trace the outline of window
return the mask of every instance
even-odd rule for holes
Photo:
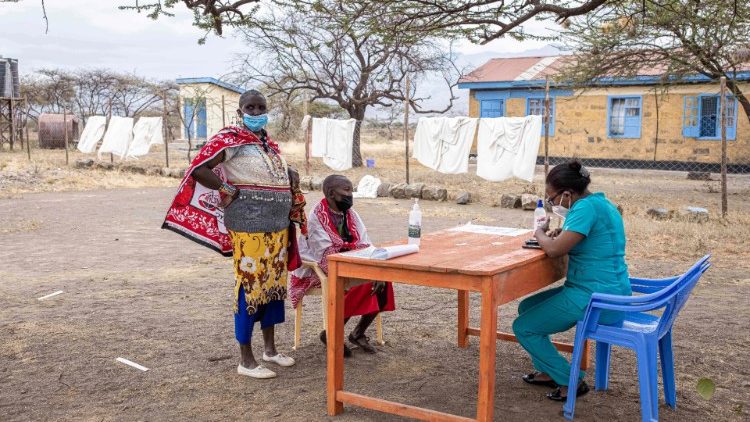
[[[641,134],[641,117],[642,113],[641,106],[641,96],[634,97],[609,97],[608,118],[608,136],[615,138],[640,138]]]
[[[709,95],[687,96],[684,99],[683,130],[683,136],[704,139],[715,140],[721,138],[720,116],[721,104],[719,95]],[[726,131],[727,139],[734,140],[736,136],[737,105],[736,98],[732,96],[727,96],[726,109]]]
[[[544,112],[545,106],[543,97],[531,97],[527,99],[527,115],[539,115],[544,116]],[[550,97],[550,113],[549,120],[550,124],[549,135],[554,137],[555,119],[555,103],[554,98]],[[542,132],[543,136],[545,132],[544,123],[543,121]]]
[[[503,117],[505,113],[504,112],[504,100],[500,99],[494,99],[490,100],[480,100],[480,117]]]
[[[689,96],[685,97],[685,109],[682,120],[682,135],[689,138],[708,139],[721,139],[721,103],[719,95],[705,95]],[[726,117],[727,139],[734,140],[737,134],[737,99],[732,96],[727,96],[727,112]]]

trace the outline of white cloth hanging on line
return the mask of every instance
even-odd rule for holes
[[[513,177],[532,182],[536,164],[541,136],[542,122],[542,116],[534,115],[523,117],[482,118],[479,122],[477,138],[477,175],[489,181],[503,181]]]
[[[107,130],[104,136],[104,140],[98,151],[98,157],[101,159],[103,153],[110,153],[119,156],[121,159],[124,158],[128,150],[133,134],[133,118],[113,116],[110,120]]]
[[[147,155],[151,146],[164,143],[162,131],[163,125],[161,117],[141,117],[136,123],[133,128],[133,137],[128,149],[127,157],[137,157]]]
[[[322,158],[325,156],[327,143],[328,123],[328,118],[313,118],[312,122],[311,145],[310,149],[311,153],[311,157]]]
[[[92,153],[96,151],[96,147],[104,134],[106,126],[106,116],[91,116],[86,119],[86,124],[80,138],[77,146],[78,150],[84,153]]]
[[[435,117],[431,118],[419,118],[414,138],[414,151],[412,156],[422,164],[434,170],[447,174],[459,174],[468,172],[469,156],[475,133],[478,119],[466,117]]]
[[[343,120],[327,119],[326,127],[326,148],[323,160],[328,167],[336,171],[343,171],[352,168],[352,156],[353,140],[356,123],[356,119]]]

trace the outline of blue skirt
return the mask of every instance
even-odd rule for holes
[[[263,305],[259,305],[257,311],[250,315],[247,311],[246,303],[244,294],[240,294],[238,300],[238,312],[234,314],[235,322],[235,336],[238,342],[243,345],[248,345],[251,341],[253,329],[256,322],[260,322],[261,330],[277,324],[285,322],[285,309],[284,300],[273,300],[268,303]]]

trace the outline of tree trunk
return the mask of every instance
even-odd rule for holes
[[[355,109],[350,112],[350,117],[356,119],[353,141],[352,152],[352,167],[362,167],[363,163],[360,146],[361,144],[361,129],[363,121],[365,114],[365,108],[360,109]]]
[[[743,110],[745,113],[749,121],[750,119],[750,101],[740,89],[739,87],[733,79],[727,78],[726,83],[729,90],[736,97],[738,102],[742,105]]]

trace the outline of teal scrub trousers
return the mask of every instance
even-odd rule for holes
[[[575,326],[578,321],[582,319],[589,301],[591,294],[577,288],[563,286],[539,293],[523,300],[519,305],[518,311],[519,315],[515,320],[512,327],[513,331],[522,347],[530,354],[534,368],[538,371],[548,374],[558,385],[567,386],[571,367],[569,362],[558,351],[552,343],[549,335],[566,331]],[[622,317],[620,313],[608,313],[602,312],[600,323],[611,325],[621,321]],[[584,377],[586,373],[580,371],[580,380]]]

